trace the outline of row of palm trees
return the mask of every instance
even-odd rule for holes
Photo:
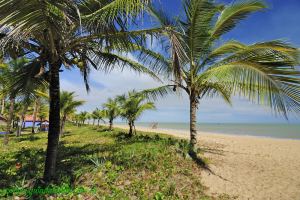
[[[144,111],[148,110],[152,110],[156,108],[155,107],[154,102],[150,101],[143,92],[138,92],[134,90],[133,91],[129,91],[128,94],[124,94],[116,97],[113,99],[108,99],[107,103],[104,104],[104,116],[106,116],[109,120],[109,129],[112,130],[113,126],[113,121],[116,117],[120,117],[128,123],[129,127],[129,137],[133,136],[133,132],[135,129],[135,123],[138,118],[142,115]]]
[[[96,108],[93,112],[90,113],[86,111],[81,112],[76,114],[75,108],[80,105],[82,105],[82,101],[77,101],[71,98],[69,105],[77,105],[72,107],[74,108],[69,112],[64,114],[64,115],[61,127],[61,134],[63,134],[64,124],[68,116],[70,121],[73,121],[78,127],[86,123],[90,124],[90,120],[93,120],[92,124],[94,127],[97,120],[97,126],[99,126],[101,121],[106,124],[105,119],[108,119],[109,125],[109,130],[113,130],[113,122],[118,116],[127,122],[129,126],[129,137],[132,137],[135,129],[135,123],[143,113],[143,112],[147,110],[151,110],[155,109],[154,102],[150,101],[144,93],[133,90],[128,92],[127,94],[120,95],[113,98],[109,98],[106,103],[103,104],[103,109]],[[63,92],[60,96],[64,96],[68,95],[73,96],[74,92],[68,93],[70,92]],[[62,97],[60,102],[64,102],[62,99]]]
[[[227,5],[217,3],[212,0],[183,0],[183,15],[169,17],[164,11],[159,9],[149,0],[115,0],[91,1],[87,0],[77,1],[62,0],[58,1],[46,0],[42,1],[28,0],[0,0],[0,47],[4,53],[3,58],[9,60],[24,57],[30,58],[22,68],[19,76],[19,81],[14,81],[7,93],[12,110],[16,93],[29,94],[25,82],[38,81],[42,83],[28,84],[36,87],[45,84],[49,84],[49,127],[44,176],[46,182],[50,181],[55,178],[57,151],[64,115],[61,115],[60,88],[60,73],[64,68],[68,69],[77,68],[82,72],[87,91],[89,90],[88,75],[92,68],[108,72],[115,68],[123,68],[127,67],[137,72],[147,74],[157,80],[162,78],[171,84],[144,91],[144,98],[155,98],[165,95],[170,92],[182,90],[189,96],[190,106],[190,145],[192,151],[197,143],[196,120],[196,112],[199,107],[201,99],[208,97],[221,96],[229,103],[233,95],[243,96],[254,102],[270,106],[273,110],[287,117],[289,111],[300,112],[300,99],[299,72],[295,68],[299,63],[299,53],[298,49],[289,44],[277,40],[257,43],[249,45],[233,40],[223,41],[222,36],[232,30],[239,22],[250,14],[265,9],[267,4],[259,0],[236,1]],[[109,109],[109,123],[111,127],[115,118],[120,114],[114,109],[119,104],[111,99],[104,106]],[[155,36],[165,47],[158,52],[149,49],[146,40]],[[144,15],[153,19],[157,22],[147,29],[138,29]],[[130,128],[134,127],[135,116],[130,114],[130,110],[123,110],[120,115],[128,121]],[[142,102],[129,102],[120,97],[120,102],[131,105],[138,104]],[[136,56],[136,60],[132,60],[127,57],[128,52]],[[125,99],[131,98],[129,93]],[[127,26],[131,24],[139,26]]]

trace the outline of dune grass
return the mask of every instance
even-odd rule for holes
[[[5,198],[9,199],[15,196],[26,196],[32,199],[49,199],[53,197],[57,199],[170,199],[213,199],[205,195],[205,188],[201,183],[201,168],[191,159],[187,155],[188,145],[187,141],[178,139],[164,135],[149,133],[139,133],[132,138],[128,138],[126,134],[120,129],[114,129],[114,131],[109,131],[104,127],[97,128],[89,127],[77,127],[68,125],[67,129],[68,133],[60,140],[59,153],[57,169],[57,180],[50,187],[58,189],[49,194],[31,193],[33,188],[43,188],[43,182],[38,178],[42,177],[45,153],[46,141],[47,138],[46,133],[39,133],[31,137],[29,133],[25,134],[18,138],[12,136],[8,147],[1,146],[0,153],[0,186],[2,193],[0,191],[0,199]],[[3,189],[16,188],[21,189],[22,192],[12,192],[8,195],[8,189],[5,193]],[[19,162],[22,166],[20,168],[15,164]]]

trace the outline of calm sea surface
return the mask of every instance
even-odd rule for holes
[[[204,123],[202,124],[197,124],[197,130],[205,132],[209,132],[225,134],[238,135],[260,136],[261,137],[283,138],[292,139],[300,139],[300,124],[232,124],[227,123],[225,124],[220,124]],[[189,123],[158,123],[158,129],[164,129],[185,130],[189,130]],[[146,127],[150,127],[152,123],[136,123],[136,126]],[[126,123],[117,123],[124,125]]]

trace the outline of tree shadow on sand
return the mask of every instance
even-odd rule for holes
[[[203,169],[207,171],[211,174],[216,176],[225,181],[230,181],[222,176],[215,173],[209,166],[205,160],[204,160],[199,156],[195,150],[190,149],[189,154],[189,155],[196,164]],[[220,152],[219,154],[220,150],[209,149],[208,152],[206,149],[201,148],[199,151],[211,153],[214,153],[220,155],[225,155],[221,153]]]

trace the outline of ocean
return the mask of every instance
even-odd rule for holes
[[[255,136],[262,137],[281,138],[290,139],[295,139],[300,140],[300,124],[251,124],[229,123],[197,123],[197,130],[204,132],[208,132],[224,134],[237,135]],[[162,122],[157,125],[157,129],[166,129],[182,130],[189,131],[189,123],[168,123]],[[138,122],[135,126],[146,127],[150,128],[153,123],[142,122]],[[115,123],[120,124],[125,125],[125,123]]]

